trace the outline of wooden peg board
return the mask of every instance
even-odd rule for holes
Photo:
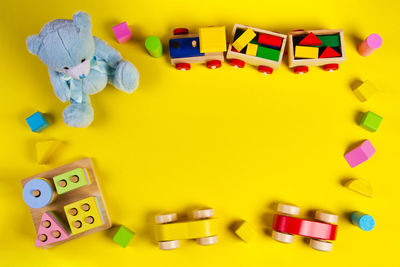
[[[53,177],[77,168],[86,168],[90,178],[91,184],[60,195],[57,195],[54,201],[47,206],[39,209],[35,209],[29,208],[37,234],[39,227],[41,218],[43,213],[49,211],[54,212],[57,216],[67,227],[69,230],[68,223],[64,210],[64,206],[90,196],[94,196],[97,197],[101,209],[105,224],[96,228],[71,236],[69,239],[41,247],[47,249],[48,248],[59,245],[63,243],[104,230],[109,229],[112,225],[102,194],[95,172],[91,158],[84,158],[66,165],[30,177],[21,181],[23,188],[26,183],[35,178],[43,178],[50,182],[54,187]],[[33,240],[32,244],[34,244],[36,237]]]

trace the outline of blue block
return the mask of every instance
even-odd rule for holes
[[[171,39],[169,41],[169,46],[170,54],[171,58],[179,58],[192,57],[205,56],[203,55],[205,54],[200,52],[200,48],[199,37],[193,37],[189,38]],[[192,44],[194,40],[197,44],[194,48]]]
[[[43,113],[39,112],[37,112],[35,113],[26,119],[26,121],[33,132],[39,132],[46,128],[50,125],[46,117]]]
[[[351,220],[352,224],[353,224],[360,227],[362,230],[366,231],[370,231],[374,228],[375,224],[375,222],[372,216],[359,212],[353,212],[351,215]]]

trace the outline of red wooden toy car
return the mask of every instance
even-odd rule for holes
[[[315,217],[316,221],[307,220],[294,217],[290,215],[298,215],[301,208],[280,203],[278,206],[277,211],[282,214],[275,214],[272,229],[273,227],[272,237],[276,240],[285,243],[292,243],[294,239],[294,234],[311,238],[310,241],[310,246],[315,249],[321,251],[332,251],[332,242],[328,242],[336,239],[338,215],[317,211]]]

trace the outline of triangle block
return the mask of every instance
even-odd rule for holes
[[[60,146],[61,142],[57,140],[53,140],[49,141],[45,141],[36,143],[37,161],[40,164],[46,164],[49,159],[55,152],[58,148]]]
[[[353,180],[349,180],[344,186],[351,190],[368,197],[373,197],[373,192],[372,187],[369,182],[364,180],[358,179],[351,179]]]
[[[311,32],[300,41],[299,45],[304,46],[318,46],[322,45],[322,41],[316,36]]]
[[[330,47],[326,47],[326,48],[319,57],[320,58],[325,58],[340,57],[341,55],[335,50]]]
[[[45,212],[42,216],[35,244],[36,247],[40,247],[57,242],[68,239],[70,236],[70,234],[62,225],[51,212]]]

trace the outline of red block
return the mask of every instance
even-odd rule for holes
[[[321,239],[326,240],[336,240],[337,225],[314,221],[307,220],[283,215],[275,214],[273,224],[273,230],[280,232],[297,235],[313,238]]]
[[[276,36],[261,33],[259,34],[258,43],[271,46],[280,48],[282,43],[283,38]]]
[[[311,32],[300,41],[299,45],[310,46],[317,46],[322,45],[322,41],[316,36]]]
[[[330,47],[326,47],[326,48],[320,56],[319,58],[325,58],[340,57],[341,55],[336,51]]]

